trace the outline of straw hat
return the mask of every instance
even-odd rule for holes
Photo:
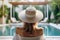
[[[22,11],[22,12],[19,13],[19,16],[20,20],[24,21],[22,22],[33,23],[38,22],[43,19],[43,13],[41,11],[37,10],[33,7],[28,7],[27,9]]]

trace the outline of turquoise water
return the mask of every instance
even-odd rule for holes
[[[40,26],[44,28],[44,35],[47,36],[60,36],[60,29],[54,28],[53,26],[49,25],[45,26],[41,25],[39,25],[40,28]],[[6,26],[4,31],[3,33],[1,29],[0,32],[0,36],[14,36],[16,31],[16,27],[14,26],[12,27]]]
[[[53,26],[49,25],[48,26],[48,36],[60,36],[60,29],[54,28]]]
[[[48,26],[42,26],[44,29],[44,35],[47,36],[60,36],[60,29],[58,29],[50,25],[46,25]]]

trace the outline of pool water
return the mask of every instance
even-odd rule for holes
[[[45,26],[43,27],[44,29],[44,35],[47,36],[60,36],[60,29],[58,29],[50,25]]]
[[[47,36],[60,36],[60,29],[54,28],[53,26],[49,25],[44,26],[42,25],[38,25],[39,27],[43,27],[44,29],[44,35]],[[4,31],[0,29],[0,36],[14,36],[16,31],[16,27],[15,26],[9,27],[10,26],[6,26]]]
[[[48,36],[60,36],[60,29],[58,29],[50,25],[48,25]]]

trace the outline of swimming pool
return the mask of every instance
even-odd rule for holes
[[[39,27],[43,27],[44,29],[44,35],[47,36],[60,36],[60,29],[58,29],[50,25],[45,25],[41,24],[43,25],[38,25]],[[16,27],[14,26],[5,26],[6,27],[2,29],[4,29],[3,31],[1,28],[0,26],[0,36],[14,36],[16,31]]]
[[[47,36],[60,36],[60,29],[58,29],[52,26],[53,25],[49,25],[43,26],[42,24],[42,26],[44,29],[44,35]]]
[[[60,36],[60,29],[58,29],[50,25],[48,25],[48,36]]]

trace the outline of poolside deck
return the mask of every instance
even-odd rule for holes
[[[60,24],[55,24],[52,23],[48,24],[58,29],[60,29]]]
[[[46,40],[60,40],[60,36],[46,36]],[[0,36],[0,40],[13,40],[13,37],[12,36],[8,37],[10,36],[5,37],[7,36],[4,37],[3,35],[1,38]]]

